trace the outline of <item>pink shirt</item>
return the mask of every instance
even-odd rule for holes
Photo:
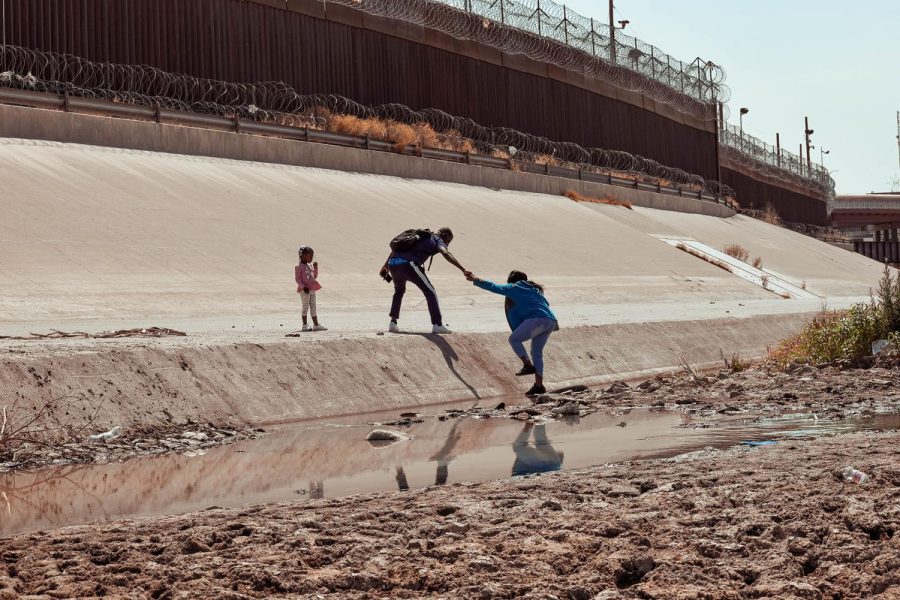
[[[311,291],[316,291],[320,290],[322,286],[317,282],[318,272],[318,267],[314,267],[309,263],[301,263],[295,267],[295,280],[298,286],[296,291],[302,294],[304,286]]]

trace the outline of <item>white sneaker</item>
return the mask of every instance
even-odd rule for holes
[[[454,333],[450,329],[443,325],[433,325],[432,334],[447,334]]]
[[[400,331],[399,327],[397,323],[393,321],[389,323],[388,331],[394,333],[399,333]]]
[[[328,329],[320,324],[318,325],[313,326],[312,331],[328,331],[326,330]]]
[[[304,324],[301,330],[305,332],[310,331],[312,331],[312,326],[311,328],[308,324]]]

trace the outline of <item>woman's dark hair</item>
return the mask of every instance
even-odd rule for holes
[[[522,281],[524,281],[535,288],[542,293],[545,291],[542,285],[532,281],[529,281],[527,275],[521,271],[513,270],[508,275],[507,283],[513,284]]]

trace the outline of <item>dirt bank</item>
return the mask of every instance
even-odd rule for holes
[[[896,597],[900,592],[900,467],[895,459],[899,433],[854,434],[760,448],[701,452],[668,460],[633,463],[505,481],[431,488],[419,491],[252,507],[239,510],[210,509],[196,514],[72,528],[5,539],[0,557],[6,568],[0,579],[0,597],[201,597],[238,598],[339,596],[356,598],[440,596],[466,598],[749,598]],[[850,462],[873,477],[866,485],[839,482],[833,472]]]
[[[157,339],[20,341],[0,343],[0,388],[0,395],[25,407],[39,407],[54,398],[66,398],[66,410],[55,415],[80,427],[85,419],[94,418],[98,431],[120,426],[205,422],[217,425],[240,423],[249,425],[377,411],[523,392],[530,384],[512,376],[518,365],[507,343],[508,333],[459,333],[449,336],[360,333],[346,335],[329,333],[323,337],[287,338],[283,336],[193,336]],[[804,314],[758,316],[739,319],[717,319],[566,327],[552,337],[548,349],[548,383],[598,383],[620,377],[648,376],[677,367],[682,360],[698,365],[719,361],[719,349],[759,357],[769,345],[795,332],[811,315]]]

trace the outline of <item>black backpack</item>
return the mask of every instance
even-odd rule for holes
[[[391,240],[389,244],[392,251],[399,252],[410,250],[417,244],[422,241],[430,238],[434,233],[428,229],[409,229],[399,234]]]

